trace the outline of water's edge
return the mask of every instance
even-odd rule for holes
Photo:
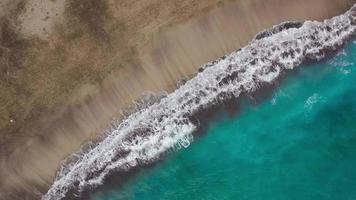
[[[240,105],[238,113],[230,115],[224,111],[216,113],[215,117],[210,115],[210,121],[205,130],[203,137],[197,138],[194,134],[194,142],[187,148],[171,153],[151,168],[143,168],[121,186],[116,185],[114,180],[111,186],[106,182],[95,192],[82,199],[103,200],[132,199],[250,199],[258,200],[279,199],[355,199],[355,180],[356,172],[352,167],[356,162],[356,127],[353,122],[356,117],[356,81],[356,59],[356,41],[354,40],[345,45],[336,55],[321,61],[303,64],[279,82],[278,87],[274,88],[271,95],[266,96],[257,104],[252,100],[237,99]]]
[[[128,174],[141,167],[158,160],[170,149],[177,149],[188,146],[193,138],[192,134],[199,126],[198,122],[204,120],[196,120],[208,115],[205,113],[214,110],[221,104],[231,102],[242,95],[256,95],[260,91],[266,91],[273,88],[275,83],[281,78],[301,63],[313,60],[319,60],[338,50],[349,39],[355,34],[356,12],[356,6],[343,15],[321,22],[308,22],[300,23],[294,22],[282,24],[257,35],[255,39],[248,46],[203,66],[197,75],[174,92],[163,98],[159,102],[142,109],[131,115],[120,124],[116,124],[105,139],[86,151],[77,155],[77,159],[73,159],[61,168],[54,183],[48,192],[42,199],[63,199],[69,193],[73,194],[101,184],[109,173],[118,172],[122,174]]]

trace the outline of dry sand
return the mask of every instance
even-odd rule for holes
[[[31,48],[18,56],[35,57],[37,60],[25,60],[29,70],[19,69],[16,73],[17,77],[24,77],[25,85],[31,85],[30,94],[24,96],[23,109],[14,108],[14,115],[7,111],[7,106],[12,99],[0,100],[0,112],[9,113],[3,120],[8,122],[0,127],[4,132],[1,138],[0,169],[0,199],[16,199],[37,198],[48,189],[62,160],[70,154],[79,150],[83,143],[98,137],[113,119],[120,119],[120,110],[126,108],[145,91],[173,91],[179,80],[192,77],[200,65],[243,46],[259,31],[286,20],[320,20],[340,14],[347,10],[356,0],[243,0],[229,1],[207,0],[203,1],[187,0],[118,1],[108,0],[102,7],[92,0],[84,1],[74,1],[66,0],[47,1],[28,0],[18,14],[11,10],[19,10],[17,4],[2,0],[0,10],[3,16],[17,17],[13,22],[18,38],[30,41],[30,46],[15,46],[14,49]],[[27,114],[24,118],[17,117],[16,113]],[[37,105],[45,105],[46,109],[38,109]],[[4,5],[11,7],[11,9],[4,9]],[[0,87],[5,91],[10,87]],[[91,15],[100,16],[92,19]]]

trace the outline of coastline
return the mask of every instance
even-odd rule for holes
[[[312,196],[319,198],[328,197],[336,199],[341,196],[346,198],[351,197],[355,194],[353,186],[355,174],[351,167],[355,161],[355,146],[350,144],[355,144],[355,127],[352,120],[356,117],[355,109],[347,109],[355,107],[355,83],[355,59],[356,41],[353,40],[329,59],[316,62],[302,64],[295,73],[289,74],[278,85],[272,96],[268,97],[256,105],[243,103],[240,111],[233,116],[229,116],[224,112],[214,117],[202,138],[196,139],[188,148],[171,153],[155,166],[144,169],[121,187],[117,186],[104,185],[100,191],[94,193],[88,197],[99,200],[114,199],[140,199],[144,198],[183,199],[237,199],[245,197],[249,199],[288,199],[292,196],[300,200]],[[330,148],[329,144],[336,142],[338,137],[347,137],[341,144],[349,144],[347,150],[340,152],[338,148]],[[309,166],[317,166],[335,170],[310,170]],[[346,127],[346,131],[335,131],[337,125],[342,129]],[[297,184],[299,193],[295,196],[295,188]],[[273,145],[275,140],[281,140],[277,145]],[[331,123],[340,119],[345,119],[338,123]],[[329,160],[320,163],[320,158]],[[328,156],[330,151],[335,152],[332,156]],[[321,179],[315,179],[317,173]],[[256,188],[256,179],[260,182]],[[334,185],[334,187],[325,187],[325,185]],[[340,186],[341,190],[332,190]],[[329,176],[331,171],[336,176]],[[302,136],[307,128],[308,133]],[[339,179],[331,178],[339,175]],[[312,140],[314,145],[309,145]],[[325,127],[320,130],[319,126]]]
[[[86,101],[84,106],[79,106],[75,108],[62,119],[50,125],[51,129],[56,129],[59,131],[50,136],[54,138],[42,138],[39,140],[35,140],[26,147],[17,151],[18,152],[9,157],[10,163],[2,164],[2,168],[1,177],[10,177],[6,180],[13,181],[8,189],[6,185],[1,185],[2,194],[5,194],[15,187],[15,191],[22,191],[21,187],[26,190],[32,190],[34,185],[44,191],[48,187],[61,160],[69,154],[76,151],[83,142],[94,138],[106,127],[108,122],[112,116],[117,116],[118,112],[110,109],[125,108],[145,90],[157,91],[162,90],[172,91],[175,87],[176,82],[182,78],[189,78],[197,71],[196,67],[206,62],[207,57],[212,57],[213,54],[201,53],[203,56],[194,55],[189,64],[177,60],[185,53],[176,49],[179,44],[174,44],[165,48],[158,42],[155,47],[147,47],[153,51],[151,52],[146,49],[147,54],[140,55],[143,65],[148,67],[141,68],[136,66],[131,66],[120,70],[110,78],[105,81],[102,85],[103,89]],[[178,36],[174,33],[167,31],[157,37],[164,37],[169,41]],[[163,57],[170,59],[171,63],[157,63],[157,60],[163,59]],[[118,105],[112,103],[122,98],[126,98]],[[30,174],[23,174],[24,168],[29,168]],[[172,54],[178,50],[178,56],[172,59]],[[214,52],[213,56],[217,57],[221,53],[208,50],[210,52]],[[247,33],[251,39],[254,34],[251,30],[251,33]],[[230,51],[229,47],[220,51],[221,52]],[[122,87],[128,83],[133,84],[128,87]],[[248,37],[241,40],[246,43]],[[180,65],[186,68],[172,67]],[[184,24],[183,27],[178,29],[185,31]],[[196,65],[200,60],[205,62]],[[100,101],[99,107],[94,105]],[[129,78],[135,77],[134,82]],[[187,25],[187,29],[189,30],[191,25]],[[165,71],[159,72],[162,69],[168,69]],[[265,26],[270,25],[268,21]],[[237,48],[242,47],[235,44]],[[150,79],[144,78],[146,76],[150,77]],[[73,135],[75,139],[71,142]],[[188,22],[194,25],[195,22]],[[124,95],[131,95],[128,98]],[[3,176],[3,173],[10,173]],[[210,45],[214,46],[215,42]],[[193,47],[192,51],[196,51]],[[160,49],[157,54],[157,49]],[[212,19],[207,18],[208,21]],[[189,49],[185,47],[182,49]]]
[[[269,33],[274,29],[278,29],[264,38],[256,38],[243,48],[204,65],[203,69],[193,78],[158,102],[146,108],[133,113],[121,123],[117,124],[104,139],[88,151],[81,154],[78,159],[62,167],[53,185],[43,199],[62,199],[71,191],[82,191],[102,184],[106,177],[114,171],[129,172],[131,168],[143,166],[159,160],[168,150],[185,148],[193,141],[192,134],[199,125],[190,119],[202,110],[208,109],[227,100],[254,93],[274,82],[282,75],[306,61],[323,59],[331,53],[336,51],[355,35],[356,27],[356,6],[354,5],[349,11],[343,14],[322,22],[308,21],[297,27],[283,27],[285,23],[264,32]]]

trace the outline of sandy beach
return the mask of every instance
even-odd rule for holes
[[[173,91],[180,80],[191,78],[201,65],[243,46],[258,32],[281,22],[291,20],[320,20],[340,14],[349,9],[356,0],[315,0],[312,4],[306,0],[289,1],[285,0],[252,0],[220,1],[216,0],[198,1],[190,0],[178,1],[174,0],[164,1],[159,0],[130,2],[126,1],[93,0],[85,1],[58,0],[47,3],[35,0],[26,1],[3,1],[0,5],[1,30],[0,45],[1,82],[0,91],[0,133],[0,199],[38,199],[49,187],[62,160],[80,149],[83,144],[100,136],[113,120],[122,120],[122,111],[129,108],[133,100],[137,99],[146,91]]]

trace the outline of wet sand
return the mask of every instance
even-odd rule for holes
[[[319,20],[340,14],[347,10],[355,1],[316,0],[313,4],[306,0],[290,1],[284,0],[252,1],[232,1],[220,2],[210,1],[195,3],[194,9],[186,10],[184,6],[177,10],[177,14],[168,13],[163,17],[152,18],[150,23],[135,27],[148,34],[137,34],[137,38],[128,38],[129,42],[136,44],[135,49],[128,52],[131,60],[124,65],[111,71],[99,85],[83,84],[76,88],[68,100],[71,106],[64,108],[52,117],[48,114],[41,114],[35,127],[29,126],[28,132],[35,132],[16,143],[16,148],[9,152],[5,157],[1,157],[0,181],[0,199],[25,199],[19,194],[24,194],[30,198],[39,198],[40,194],[46,192],[62,160],[70,154],[77,151],[83,143],[98,137],[114,118],[120,120],[120,110],[126,108],[145,91],[173,91],[179,80],[191,78],[201,65],[245,45],[257,32],[283,21],[312,19]],[[126,56],[113,53],[109,60],[105,60],[109,69],[121,62]],[[189,7],[191,2],[187,1],[184,5]],[[183,17],[176,17],[181,11]],[[167,2],[163,7],[171,5]]]

